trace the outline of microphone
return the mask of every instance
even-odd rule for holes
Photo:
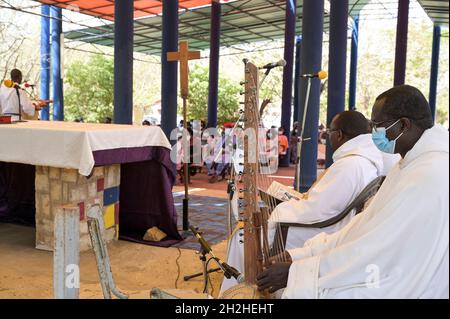
[[[322,70],[316,73],[310,74],[305,74],[301,75],[301,77],[306,78],[316,78],[316,77],[322,80],[328,77],[328,73],[325,71]]]
[[[242,283],[244,280],[244,278],[238,270],[224,262],[220,259],[217,257],[215,257],[210,246],[197,230],[192,226],[189,226],[190,229],[198,240],[200,244],[205,252],[211,254],[213,258],[220,266],[224,272],[224,276],[229,279],[231,276],[235,278],[238,282],[238,283]]]
[[[27,88],[31,88],[29,87],[33,88],[37,85],[27,83],[26,81],[24,85],[26,89]]]
[[[282,59],[277,62],[267,64],[264,66],[259,68],[261,69],[265,69],[269,70],[276,67],[280,66],[282,67],[286,66],[287,62],[283,59]]]
[[[6,87],[10,88],[21,89],[20,85],[18,83],[14,82],[11,80],[5,80],[3,83],[5,86]]]
[[[221,265],[224,270],[224,275],[226,276],[227,272],[230,276],[231,275],[230,277],[226,277],[229,279],[232,276],[232,277],[234,277],[238,283],[240,283],[244,282],[244,277],[238,270],[233,267],[222,261],[218,258],[215,258],[217,262]]]

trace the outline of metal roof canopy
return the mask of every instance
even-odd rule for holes
[[[241,44],[279,39],[284,37],[285,19],[285,6],[286,0],[238,0],[222,3],[221,30],[221,45],[226,47]],[[209,48],[210,36],[210,19],[211,13],[210,0],[202,1],[187,1],[179,0],[181,10],[179,20],[179,38],[188,40],[192,49],[201,50]],[[135,19],[134,24],[134,51],[149,54],[160,54],[162,38],[162,18],[159,13],[150,17]],[[396,18],[398,4],[398,0],[349,0],[349,14],[353,17],[359,15],[362,9],[361,19],[369,19]],[[107,46],[114,46],[114,24],[105,24],[100,26],[82,29],[65,33],[66,39]],[[448,26],[448,0],[440,1],[418,0],[420,4],[435,23]],[[298,0],[297,18],[302,20],[302,0]],[[324,21],[324,30],[328,31],[329,21],[329,14],[325,10]],[[191,9],[186,7],[188,3],[192,4],[208,3],[208,5]],[[162,9],[161,5],[162,0],[135,1],[135,5],[140,2],[150,2],[159,3],[158,11]],[[301,34],[301,23],[297,22],[296,34]],[[73,1],[57,1],[67,4],[87,1]],[[49,0],[44,0],[39,2],[56,2]],[[93,4],[99,2],[96,0],[88,2]],[[113,0],[101,0],[109,2],[113,5]]]
[[[221,46],[228,46],[263,41],[270,41],[284,37],[285,21],[285,0],[239,0],[222,4],[221,27]],[[200,50],[209,48],[210,42],[210,22],[211,6],[188,10],[180,13],[179,22],[179,38],[189,40],[189,48]],[[134,20],[134,51],[150,54],[159,54],[161,49],[162,33],[162,17],[159,15],[140,19]],[[114,23],[97,27],[88,28],[65,33],[66,39],[108,46],[114,46]],[[351,15],[357,15],[369,0],[350,0]],[[298,0],[297,18],[302,20],[302,0]],[[324,29],[328,31],[329,21],[329,14],[325,11],[324,22]],[[301,35],[301,23],[297,23],[296,33]]]
[[[449,0],[417,0],[421,5],[432,21],[437,25],[449,27]]]
[[[39,2],[50,5],[61,7],[61,8],[70,10],[112,21],[114,20],[114,0],[36,0]],[[162,0],[134,0],[134,19],[142,17],[159,14],[162,12]],[[179,0],[179,7],[182,9],[188,9],[201,6],[210,5],[211,0]]]

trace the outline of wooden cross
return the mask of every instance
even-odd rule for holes
[[[189,90],[188,89],[188,61],[195,59],[200,59],[200,51],[189,51],[188,45],[188,41],[180,41],[179,46],[179,52],[167,52],[167,61],[180,61],[180,76],[181,96],[183,100],[183,114],[184,128],[187,132],[187,102]],[[188,191],[189,185],[188,187],[189,176],[188,161],[185,161],[184,166],[184,175],[185,197],[183,200],[183,230],[187,231],[189,226],[188,209],[189,192]],[[188,139],[184,138],[184,144],[183,149],[188,150],[189,148]]]
[[[200,51],[189,51],[188,45],[188,41],[180,41],[179,48],[179,52],[167,52],[167,61],[180,61],[180,74],[181,96],[182,98],[187,99],[189,91],[188,88],[188,60],[200,59]]]

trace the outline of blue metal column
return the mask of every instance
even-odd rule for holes
[[[51,7],[51,41],[52,39],[51,46],[52,85],[53,91],[53,121],[64,121],[64,111],[63,90],[63,86],[61,72],[61,45],[62,23],[62,9],[57,7]]]
[[[210,58],[209,81],[208,110],[207,128],[217,127],[218,99],[219,66],[220,40],[220,36],[221,6],[218,0],[212,1],[211,14],[211,21],[210,44]]]
[[[430,83],[429,102],[431,109],[434,121],[436,117],[436,104],[437,90],[438,74],[439,60],[440,48],[441,26],[435,25],[433,29],[433,36],[432,59],[431,66]]]
[[[161,101],[161,126],[167,137],[170,141],[170,134],[173,129],[177,127],[176,118],[177,120],[177,98],[178,94],[177,89],[178,74],[177,76],[178,65],[177,61],[169,62],[167,59],[167,52],[178,52],[178,0],[164,0],[163,3],[162,30],[162,53],[161,60],[162,64]],[[172,141],[170,142],[174,143],[177,141]]]
[[[301,68],[301,74],[307,74],[316,73],[321,70],[322,58],[323,25],[324,15],[324,0],[303,0],[302,38],[301,55],[302,53]],[[311,83],[311,89],[308,110],[306,116],[306,120],[304,133],[304,137],[311,139],[303,142],[302,153],[300,164],[300,191],[305,192],[310,188],[317,178],[318,131],[319,114],[320,106],[320,79],[314,78]],[[302,114],[306,99],[307,79],[302,78],[300,88],[300,114]],[[298,119],[303,119],[300,115]]]
[[[46,5],[41,5],[41,12],[42,15],[41,20],[41,26],[40,49],[40,63],[41,67],[40,74],[40,98],[43,100],[50,100],[50,6]],[[40,115],[40,120],[50,120],[49,111],[49,105],[42,108]]]
[[[114,31],[114,123],[121,124],[132,124],[133,118],[133,30],[133,23],[134,11],[133,0],[122,0],[120,1],[114,1],[114,12],[115,16]]]
[[[394,75],[394,86],[403,85],[405,82],[407,51],[408,27],[409,5],[409,0],[399,0],[398,11],[397,31],[396,40],[395,64]]]
[[[286,62],[283,72],[282,104],[281,107],[281,125],[285,130],[285,134],[289,141],[290,137],[292,106],[292,92],[293,80],[294,58],[295,42],[296,20],[296,14],[297,0],[286,0],[285,27],[285,35],[284,58]],[[287,153],[279,163],[279,167],[288,167],[290,162],[290,152],[288,151]]]
[[[346,80],[347,43],[348,8],[348,0],[330,0],[330,20],[329,43],[329,73],[328,90],[327,113],[327,127],[329,127],[335,115],[345,110]],[[332,158],[333,152],[329,142],[326,146],[326,167],[330,167],[333,162]]]
[[[356,110],[356,100],[357,78],[358,54],[359,30],[359,16],[354,18],[353,25],[351,44],[350,70],[349,83],[349,110]]]
[[[296,39],[296,54],[295,61],[294,82],[294,100],[293,121],[298,123],[300,114],[299,109],[299,101],[300,85],[300,81],[301,69],[300,71],[301,63],[301,36],[297,36]]]

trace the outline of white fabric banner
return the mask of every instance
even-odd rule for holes
[[[171,145],[160,127],[154,126],[142,126],[107,124],[95,124],[64,122],[42,121],[28,121],[28,122],[0,125],[0,161],[74,169],[78,170],[81,175],[88,176],[94,166],[93,152],[96,151],[123,148],[158,146],[171,149]]]

